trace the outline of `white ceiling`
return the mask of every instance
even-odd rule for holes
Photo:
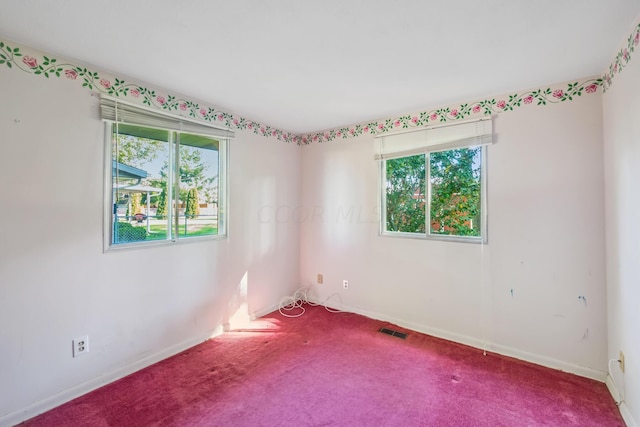
[[[640,14],[640,0],[314,0],[63,0],[0,0],[0,37],[55,55],[109,71],[116,75],[200,100],[229,112],[295,133],[305,133],[493,95],[601,74],[632,29],[635,18]]]

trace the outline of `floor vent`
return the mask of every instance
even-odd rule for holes
[[[406,339],[408,334],[401,332],[384,327],[379,330],[379,332],[396,337],[400,338],[401,339]]]

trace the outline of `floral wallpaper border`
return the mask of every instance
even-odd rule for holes
[[[570,101],[584,93],[589,94],[597,92],[603,85],[603,78],[593,78],[581,82],[569,83],[561,88],[551,88],[541,89],[473,102],[411,114],[339,128],[301,136],[300,145],[308,145],[314,143],[329,142],[340,138],[344,139],[366,134],[378,135],[394,131],[412,128],[422,128],[432,124],[472,118],[510,111],[522,106],[531,104],[542,105]]]
[[[627,45],[619,50],[609,67],[608,71],[603,75],[604,87],[605,92],[610,87],[615,76],[621,73],[623,69],[627,66],[631,59],[631,54],[635,52],[636,47],[640,44],[640,22],[639,22],[627,39]]]
[[[438,108],[426,111],[334,129],[308,134],[301,136],[300,145],[308,145],[314,143],[319,143],[354,137],[364,134],[383,134],[388,132],[411,128],[418,128],[442,122],[446,122],[511,111],[519,107],[532,104],[543,105],[571,101],[584,93],[589,94],[596,93],[600,87],[605,92],[609,89],[615,76],[621,73],[631,60],[631,56],[640,43],[640,23],[638,23],[627,40],[627,45],[618,52],[608,70],[602,77],[589,79],[579,82],[568,83],[562,87],[539,89],[473,102],[469,102],[443,108]]]
[[[24,72],[49,78],[63,78],[80,83],[87,89],[168,112],[237,130],[249,130],[258,135],[273,137],[283,142],[296,143],[300,142],[300,136],[223,111],[216,108],[200,104],[193,101],[158,90],[151,89],[135,83],[130,83],[116,77],[93,71],[83,67],[61,61],[36,52],[12,45],[0,40],[0,67],[6,66],[11,69],[18,69]]]
[[[585,94],[595,93],[601,88],[605,93],[612,84],[613,80],[629,63],[632,55],[640,43],[640,23],[638,23],[627,39],[627,45],[620,49],[607,71],[602,77],[567,83],[560,87],[539,89],[488,99],[425,111],[303,135],[297,135],[173,95],[122,80],[116,77],[103,74],[33,52],[25,52],[19,48],[0,41],[0,67],[4,66],[47,78],[64,78],[80,83],[88,89],[136,103],[238,130],[249,130],[258,135],[273,137],[284,142],[305,145],[355,137],[365,134],[377,135],[403,129],[424,127],[432,124],[471,118],[505,112],[526,105],[544,105],[570,101]]]

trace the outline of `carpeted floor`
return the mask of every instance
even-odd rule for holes
[[[377,332],[381,328],[390,324],[347,313],[330,313],[319,307],[310,307],[301,318],[287,319],[276,312],[254,322],[250,329],[227,333],[72,401],[26,422],[27,426],[411,426],[625,426],[615,404],[603,383],[493,354],[483,355],[480,350],[413,332],[404,340]]]

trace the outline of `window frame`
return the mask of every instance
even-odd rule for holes
[[[219,240],[228,238],[229,211],[228,206],[228,170],[230,137],[222,137],[203,134],[201,135],[218,141],[218,233],[199,236],[181,237],[175,231],[179,226],[178,210],[172,208],[173,203],[169,203],[169,214],[171,218],[171,238],[160,240],[148,240],[136,242],[118,243],[113,243],[113,212],[114,206],[112,165],[113,159],[114,129],[116,122],[104,121],[104,174],[103,203],[104,207],[103,214],[103,252],[107,252],[197,242]],[[182,132],[171,129],[167,129],[145,125],[139,127],[154,128],[167,131],[174,147],[171,147],[172,154],[171,187],[169,192],[174,202],[178,201],[175,195],[179,191],[180,179],[179,172],[180,152],[179,134],[184,133],[198,136],[198,132],[188,131]]]
[[[415,153],[397,157],[402,158],[418,155],[425,155],[425,232],[414,232],[392,231],[387,230],[387,166],[387,161],[394,158],[387,158],[379,160],[379,180],[380,212],[379,235],[383,237],[405,238],[427,240],[482,244],[488,244],[488,208],[487,197],[488,193],[487,176],[487,144],[457,147],[450,147],[443,149],[426,150],[421,153]],[[436,234],[431,233],[431,208],[432,198],[431,173],[430,154],[465,148],[474,148],[481,147],[480,179],[481,217],[480,236],[463,236]]]

